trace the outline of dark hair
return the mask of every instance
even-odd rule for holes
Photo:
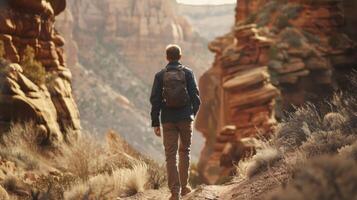
[[[171,61],[176,61],[180,60],[182,53],[181,49],[178,45],[172,44],[171,44],[166,47],[166,55],[168,60]]]

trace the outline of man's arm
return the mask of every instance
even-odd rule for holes
[[[159,73],[155,75],[154,83],[153,84],[151,93],[150,100],[152,106],[151,113],[152,127],[160,127],[160,122],[159,118],[162,104],[162,81],[160,80]]]
[[[199,92],[196,80],[193,72],[191,71],[189,71],[188,78],[188,84],[187,82],[188,91],[190,96],[193,109],[193,110],[195,117],[199,109],[201,102],[199,95]]]

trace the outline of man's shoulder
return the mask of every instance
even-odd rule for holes
[[[191,74],[193,74],[193,70],[187,66],[183,65],[183,70],[188,73]]]
[[[155,76],[155,77],[159,77],[162,76],[162,75],[165,71],[165,69],[162,69],[156,73]]]

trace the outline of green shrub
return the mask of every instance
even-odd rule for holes
[[[33,48],[28,46],[27,46],[25,50],[20,64],[22,65],[24,72],[23,70],[24,75],[37,85],[41,85],[45,83],[46,77],[46,71],[42,64],[39,62],[35,60],[35,53]]]

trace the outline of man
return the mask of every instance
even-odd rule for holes
[[[156,135],[161,138],[160,122],[159,117],[161,113],[161,122],[163,130],[163,138],[166,160],[166,164],[168,179],[168,185],[171,192],[170,200],[176,200],[180,199],[180,192],[182,197],[192,191],[188,184],[190,160],[190,151],[192,132],[192,123],[199,109],[200,103],[199,93],[194,74],[191,69],[183,66],[179,61],[182,55],[181,48],[177,45],[169,45],[166,49],[166,57],[169,62],[167,66],[155,75],[150,101],[152,105],[151,115],[152,121],[152,126]],[[179,150],[179,164],[177,168],[177,153]]]

